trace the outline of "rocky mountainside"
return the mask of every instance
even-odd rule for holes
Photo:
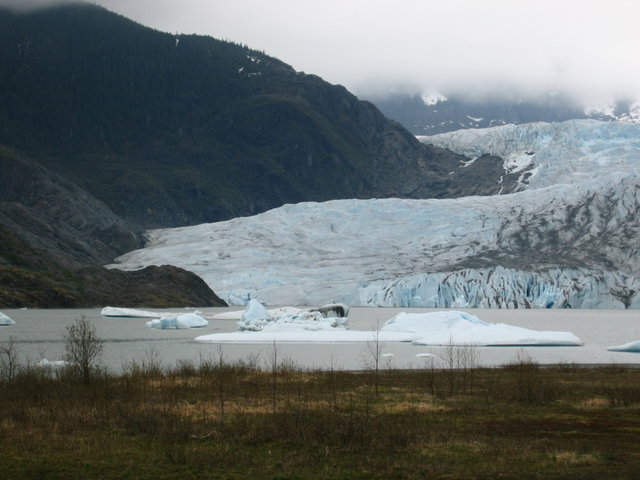
[[[51,307],[66,308],[114,304],[161,307],[194,305],[211,306],[224,304],[199,277],[192,273],[170,266],[154,267],[136,272],[109,271],[97,265],[107,263],[115,256],[142,245],[141,235],[120,219],[105,205],[77,186],[34,162],[0,146],[0,307]]]
[[[420,143],[400,125],[385,118],[373,104],[360,101],[341,86],[331,85],[316,76],[300,73],[278,60],[244,46],[195,35],[178,35],[154,31],[93,5],[75,5],[18,14],[0,11],[0,143],[24,152],[38,162],[73,181],[108,206],[120,218],[145,228],[194,224],[253,214],[287,203],[312,200],[397,196],[415,198],[497,193],[467,169],[450,176],[467,159]],[[487,172],[495,176],[495,160],[488,159]]]
[[[73,183],[41,166],[35,162],[0,145],[0,223],[34,247],[47,252],[59,262],[82,264],[99,264],[109,262],[113,257],[142,245],[141,232],[135,230],[119,218],[104,204]]]
[[[583,104],[566,95],[554,92],[536,97],[524,97],[505,93],[501,95],[467,97],[456,95],[446,97],[438,94],[421,95],[417,94],[391,94],[370,99],[384,114],[400,123],[415,135],[431,135],[465,129],[486,128],[509,124],[523,124],[537,122],[560,122],[573,119],[592,119],[604,121],[617,121],[640,122],[640,102],[625,99],[611,100],[597,104]]]

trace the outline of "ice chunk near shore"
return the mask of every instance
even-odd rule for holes
[[[640,353],[640,341],[636,341],[628,343],[622,345],[607,347],[607,351],[622,352],[627,352]]]
[[[488,323],[471,314],[457,311],[444,311],[428,313],[400,313],[389,320],[382,327],[381,332],[406,332],[412,334],[412,343],[418,345],[426,345],[439,346],[447,345],[492,346],[553,346],[557,345],[570,346],[578,346],[583,344],[580,339],[570,332],[550,331],[538,331],[500,323]]]
[[[0,313],[0,326],[10,326],[15,324],[15,321],[13,320],[9,317],[1,312]]]
[[[186,313],[180,315],[160,318],[146,322],[146,326],[149,328],[160,329],[178,329],[199,328],[208,326],[208,321],[201,317],[201,316],[194,313]]]
[[[239,331],[250,331],[254,332],[265,331],[273,332],[298,330],[307,331],[313,331],[339,329],[346,329],[347,319],[345,315],[349,309],[343,305],[333,304],[307,310],[290,307],[268,310],[258,301],[252,298],[238,322]]]

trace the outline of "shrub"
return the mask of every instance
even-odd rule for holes
[[[69,365],[70,370],[81,378],[84,383],[90,383],[99,370],[99,363],[103,350],[103,345],[104,341],[97,336],[95,326],[87,320],[86,315],[83,315],[73,323],[68,325],[64,336],[65,348],[65,354],[64,359]]]

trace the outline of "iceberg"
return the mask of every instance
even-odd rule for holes
[[[166,312],[155,312],[136,309],[130,308],[114,307],[106,306],[101,311],[101,315],[109,317],[116,317],[139,318],[155,318],[170,317],[175,315],[174,313]]]
[[[208,318],[219,320],[240,320],[242,317],[246,309],[244,310],[239,310],[226,312],[215,314]],[[277,307],[279,308],[268,309],[267,311],[272,319],[273,318],[286,314],[291,313],[295,313],[301,310],[301,309],[293,307]]]
[[[402,312],[391,318],[378,331],[348,330],[345,323],[340,322],[329,325],[336,318],[326,318],[327,324],[293,322],[290,315],[285,315],[259,330],[241,330],[237,332],[199,336],[194,340],[206,343],[270,343],[274,342],[291,343],[360,343],[373,341],[388,342],[407,342],[417,345],[443,346],[448,345],[483,346],[579,346],[583,344],[579,338],[570,332],[550,331],[538,331],[505,324],[497,324],[484,322],[474,315],[456,311],[446,311],[415,314]]]
[[[252,299],[243,313],[238,324],[241,330],[248,330],[252,331],[261,330],[270,322],[272,321],[272,317],[265,307],[261,303],[254,299]]]
[[[199,315],[194,313],[185,313],[185,314],[170,316],[152,320],[145,323],[148,328],[161,329],[179,329],[200,328],[208,326],[208,321],[203,318]]]
[[[238,325],[240,331],[289,331],[298,330],[307,331],[330,330],[338,328],[345,329],[347,325],[347,317],[343,315],[349,310],[343,305],[329,305],[314,309],[301,309],[290,307],[268,310],[258,300],[252,299],[245,310],[241,315]]]
[[[577,346],[582,345],[581,340],[570,332],[550,331],[540,331],[499,323],[487,323],[475,316],[467,313],[456,311],[445,311],[421,314],[407,313],[402,312],[387,321],[382,327],[381,332],[406,332],[411,334],[411,343],[418,345],[443,346],[452,344],[456,345],[477,346]]]
[[[628,343],[622,345],[607,347],[607,351],[622,352],[627,352],[640,353],[640,341],[636,341]]]
[[[9,317],[1,312],[0,313],[0,326],[10,326],[15,324],[15,321],[13,320]]]

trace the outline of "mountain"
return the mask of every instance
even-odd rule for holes
[[[117,217],[108,207],[74,184],[27,158],[0,146],[0,307],[47,307],[70,308],[113,304],[164,307],[183,305],[216,306],[224,304],[199,277],[190,272],[171,266],[154,267],[134,272],[109,271],[96,265],[110,262],[113,257],[142,245],[141,234]]]
[[[229,303],[244,304],[252,297],[271,304],[312,305],[335,301],[358,305],[418,307],[561,308],[640,308],[640,289],[638,243],[640,236],[640,173],[640,124],[584,120],[550,124],[542,123],[455,132],[423,139],[475,157],[483,153],[504,156],[502,171],[518,175],[517,192],[499,196],[420,200],[402,199],[346,200],[288,205],[251,217],[191,227],[150,231],[148,247],[119,257],[117,266],[128,270],[168,261],[197,273]]]
[[[640,122],[640,102],[626,99],[611,99],[598,103],[584,104],[562,93],[553,92],[545,95],[522,97],[508,93],[485,96],[463,96],[459,95],[445,96],[435,93],[423,95],[417,94],[391,93],[385,96],[377,96],[371,99],[384,114],[400,123],[415,135],[431,135],[464,129],[486,128],[509,124],[521,124],[539,122],[560,122],[573,119],[592,119],[604,121],[620,121]]]
[[[141,232],[134,229],[119,218],[104,204],[76,185],[26,157],[0,146],[0,223],[34,247],[47,252],[62,263],[99,264],[108,262],[118,255],[143,245]]]
[[[372,103],[360,101],[341,86],[328,84],[318,77],[298,72],[280,61],[248,47],[201,36],[168,34],[147,28],[94,5],[72,5],[19,14],[0,10],[0,143],[22,152],[68,179],[104,203],[121,219],[144,228],[187,225],[253,214],[288,203],[345,198],[398,197],[421,198],[497,193],[467,170],[457,170],[465,159],[444,150],[421,144],[400,125],[384,117]],[[485,173],[496,176],[499,159],[486,159]]]
[[[94,5],[80,4],[17,13],[0,8],[0,225],[3,234],[0,252],[0,304],[12,306],[82,306],[116,302],[149,306],[165,306],[170,299],[177,304],[218,305],[214,292],[202,290],[186,272],[170,267],[118,274],[94,268],[142,245],[144,228],[186,225],[253,214],[287,203],[338,198],[401,196],[415,198],[499,193],[496,180],[503,175],[501,159],[488,155],[464,169],[470,159],[439,148],[423,144],[397,123],[386,119],[372,103],[360,101],[341,86],[330,85],[318,77],[297,72],[283,62],[247,47],[202,36],[169,34],[150,29]],[[163,299],[147,288],[154,280],[165,293]],[[517,176],[505,177],[504,185],[516,186]]]

